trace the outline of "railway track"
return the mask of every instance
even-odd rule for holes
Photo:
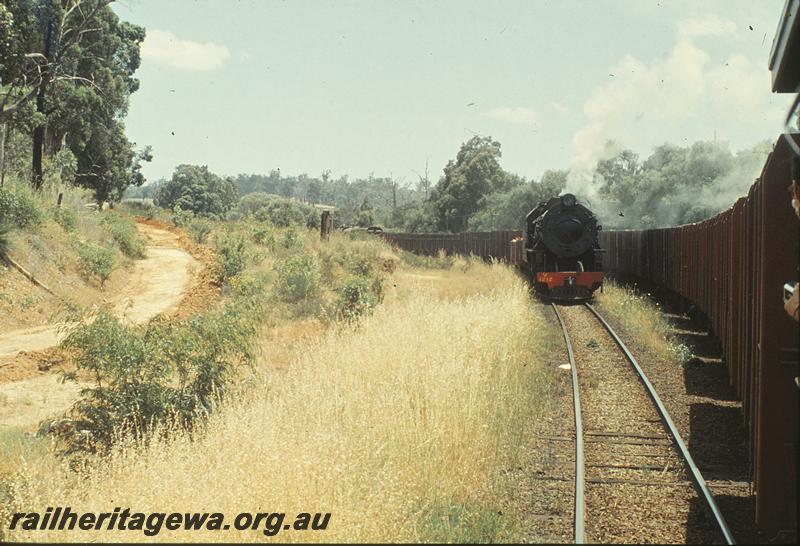
[[[575,430],[573,536],[575,543],[596,542],[657,542],[665,543],[689,540],[735,542],[724,518],[666,409],[633,355],[601,315],[591,306],[559,306],[552,304],[564,335],[572,378],[573,417]]]

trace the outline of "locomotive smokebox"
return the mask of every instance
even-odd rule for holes
[[[587,208],[582,205],[577,204],[575,196],[570,193],[547,202],[547,207],[538,207],[528,215],[527,220],[529,231],[555,255],[564,258],[570,258],[579,256],[592,249],[596,242],[598,227],[596,218]]]

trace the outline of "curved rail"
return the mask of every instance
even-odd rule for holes
[[[655,405],[663,422],[679,449],[688,469],[693,482],[698,491],[705,501],[728,545],[734,545],[735,541],[724,517],[720,510],[701,473],[694,461],[663,403],[633,355],[607,322],[590,304],[586,303],[586,307],[590,310],[610,334],[633,367]]]
[[[585,544],[585,528],[584,521],[585,505],[584,448],[582,422],[578,378],[572,345],[564,322],[556,304],[551,304],[561,326],[567,349],[572,378],[575,433],[575,489],[574,512],[574,543],[579,544]]]

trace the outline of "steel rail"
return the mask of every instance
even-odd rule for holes
[[[585,544],[585,483],[584,460],[584,443],[578,380],[576,367],[572,345],[564,322],[557,306],[553,302],[552,307],[561,326],[567,349],[572,380],[575,435],[575,477],[574,522],[574,543],[579,544]]]
[[[668,429],[679,450],[691,476],[693,482],[709,508],[727,544],[731,545],[735,544],[735,540],[722,513],[719,508],[700,471],[695,463],[680,434],[655,389],[634,357],[626,346],[607,322],[588,302],[584,305],[590,310],[610,334],[635,370],[657,408],[663,423]]]

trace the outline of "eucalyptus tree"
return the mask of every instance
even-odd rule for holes
[[[134,152],[124,133],[123,119],[127,112],[129,95],[138,89],[140,83],[133,76],[140,64],[140,45],[146,35],[143,28],[119,20],[110,7],[111,0],[0,0],[0,39],[5,40],[0,66],[0,123],[22,114],[29,119],[15,121],[32,126],[31,181],[34,188],[40,189],[43,182],[43,156],[52,156],[66,145],[78,161],[75,180],[78,184],[93,189],[98,199],[118,198],[127,186],[141,184],[140,161],[149,159],[149,150]]]

